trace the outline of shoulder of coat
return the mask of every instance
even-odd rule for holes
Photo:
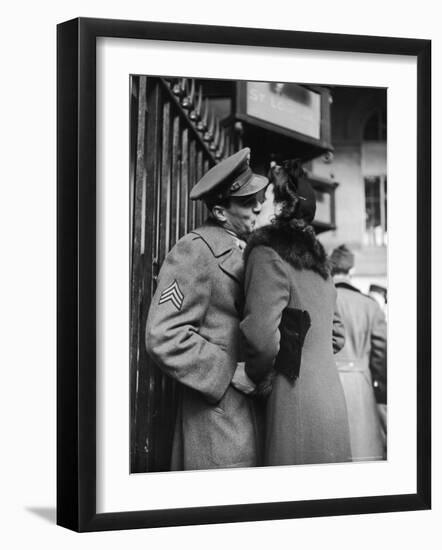
[[[284,260],[272,246],[264,244],[260,244],[253,247],[249,252],[247,257],[247,261],[253,260],[262,261],[275,261],[284,262]]]
[[[221,227],[213,222],[208,222],[193,230],[192,234],[202,239],[214,257],[219,258],[236,247],[234,240],[234,237]]]
[[[212,257],[210,250],[202,238],[198,235],[194,233],[189,233],[180,238],[168,254],[169,259],[180,258],[180,261],[190,263],[203,261],[205,257],[208,258]]]
[[[261,271],[266,271],[267,275],[271,277],[272,276],[270,272],[275,272],[282,274],[288,279],[290,278],[288,270],[288,264],[271,246],[263,245],[257,245],[251,249],[246,261],[246,269],[248,272],[255,271],[259,273]]]
[[[355,288],[356,287],[350,288],[344,286],[336,285],[336,288],[339,294],[344,295],[350,300],[368,309],[375,309],[378,305],[374,299],[370,296]]]

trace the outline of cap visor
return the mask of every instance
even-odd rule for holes
[[[253,174],[252,178],[242,187],[236,192],[230,194],[231,197],[241,197],[250,195],[254,194],[258,192],[268,185],[269,181],[267,177],[255,174]]]

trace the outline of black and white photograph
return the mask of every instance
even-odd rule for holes
[[[387,88],[328,85],[320,83],[200,79],[183,76],[131,74],[129,83],[130,119],[130,375],[130,474],[138,473],[384,461],[388,459],[387,416],[387,249],[388,245]]]
[[[31,548],[43,540],[45,550],[141,548],[168,550],[264,550],[303,546],[310,550],[437,549],[442,519],[442,403],[438,391],[442,383],[442,300],[441,279],[442,187],[441,125],[442,41],[438,4],[428,0],[399,6],[379,0],[358,7],[353,0],[256,3],[223,0],[219,5],[200,0],[156,2],[55,1],[6,3],[3,29],[2,144],[2,363],[2,546],[8,550]]]

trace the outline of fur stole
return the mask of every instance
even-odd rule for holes
[[[261,245],[270,247],[275,250],[280,257],[297,269],[303,269],[312,270],[317,273],[326,280],[330,277],[331,272],[327,256],[322,245],[316,236],[313,227],[300,220],[293,219],[289,221],[277,220],[267,226],[257,229],[250,237],[247,244],[244,255],[244,259],[246,263],[251,250],[255,247]]]

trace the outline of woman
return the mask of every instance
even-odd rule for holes
[[[267,395],[263,465],[311,464],[351,461],[347,414],[342,388],[333,358],[333,346],[337,352],[344,343],[342,331],[332,329],[339,324],[334,317],[336,293],[330,273],[326,255],[311,226],[316,207],[315,194],[298,163],[290,161],[283,166],[274,168],[257,224],[261,226],[252,236],[246,248],[245,299],[244,318],[241,325],[246,351],[246,373],[257,385],[258,393]]]

